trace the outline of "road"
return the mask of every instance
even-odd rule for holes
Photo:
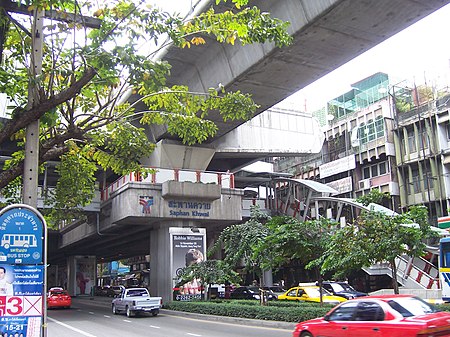
[[[48,311],[48,322],[47,337],[122,337],[148,336],[157,337],[181,336],[194,337],[230,337],[235,336],[244,337],[259,337],[263,336],[278,337],[292,337],[292,330],[277,328],[245,325],[227,322],[203,320],[162,313],[155,317],[148,315],[128,318],[124,315],[113,315],[108,304],[99,302],[74,300],[71,309],[53,309]]]

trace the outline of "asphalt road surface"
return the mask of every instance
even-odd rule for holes
[[[291,337],[293,329],[257,326],[221,321],[212,321],[188,317],[181,315],[174,315],[162,313],[153,318],[150,314],[129,318],[124,315],[112,315],[109,303],[85,300],[81,301],[74,299],[72,309],[56,309],[48,310],[48,320],[47,337],[133,337],[138,336],[167,337],[171,336],[204,337],[229,337],[233,336],[246,337],[260,337],[264,336],[277,337]]]

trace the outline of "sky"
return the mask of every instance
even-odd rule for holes
[[[350,90],[352,84],[377,72],[386,72],[390,77],[391,83],[394,84],[404,80],[408,80],[418,85],[423,84],[434,85],[439,89],[450,84],[450,5],[446,5],[439,10],[433,13],[399,33],[352,60],[283,101],[280,105],[305,111],[312,112],[325,106],[326,102]],[[170,12],[186,13],[191,6],[204,0],[151,0],[149,1]]]
[[[326,105],[326,102],[350,90],[352,84],[377,72],[384,72],[388,74],[392,85],[403,80],[408,80],[418,85],[426,83],[430,85],[435,84],[438,89],[450,85],[450,5],[446,5],[439,10],[433,13],[354,59],[291,96],[279,104],[299,108],[304,111],[312,112]]]

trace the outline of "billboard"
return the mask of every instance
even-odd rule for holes
[[[172,227],[169,228],[171,253],[171,270],[173,282],[174,300],[185,301],[196,299],[200,299],[202,291],[199,280],[193,279],[184,283],[180,282],[180,274],[183,268],[188,266],[194,263],[198,263],[202,261],[206,260],[206,229],[202,228],[194,228],[196,229],[186,228]]]

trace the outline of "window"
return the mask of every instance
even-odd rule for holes
[[[369,179],[371,177],[370,174],[370,167],[364,167],[363,170],[363,179]]]
[[[330,321],[349,321],[353,320],[354,314],[356,310],[357,306],[357,302],[348,302],[350,303],[345,303],[329,314],[327,318]]]
[[[417,152],[416,143],[414,134],[414,130],[408,130],[408,138],[409,152],[412,153]]]
[[[367,179],[387,174],[388,172],[388,167],[387,162],[380,162],[380,163],[369,166],[365,166],[362,171],[363,179]]]
[[[382,116],[378,116],[377,118],[376,116],[375,122],[376,138],[380,138],[384,136],[384,121]]]
[[[379,163],[379,175],[383,175],[387,173],[386,162],[381,162],[383,163]]]
[[[357,308],[355,316],[355,320],[358,321],[380,321],[384,320],[384,312],[380,305],[376,303],[372,302],[360,302]]]
[[[447,122],[446,125],[447,135],[447,139],[449,139],[450,141],[450,122]]]

